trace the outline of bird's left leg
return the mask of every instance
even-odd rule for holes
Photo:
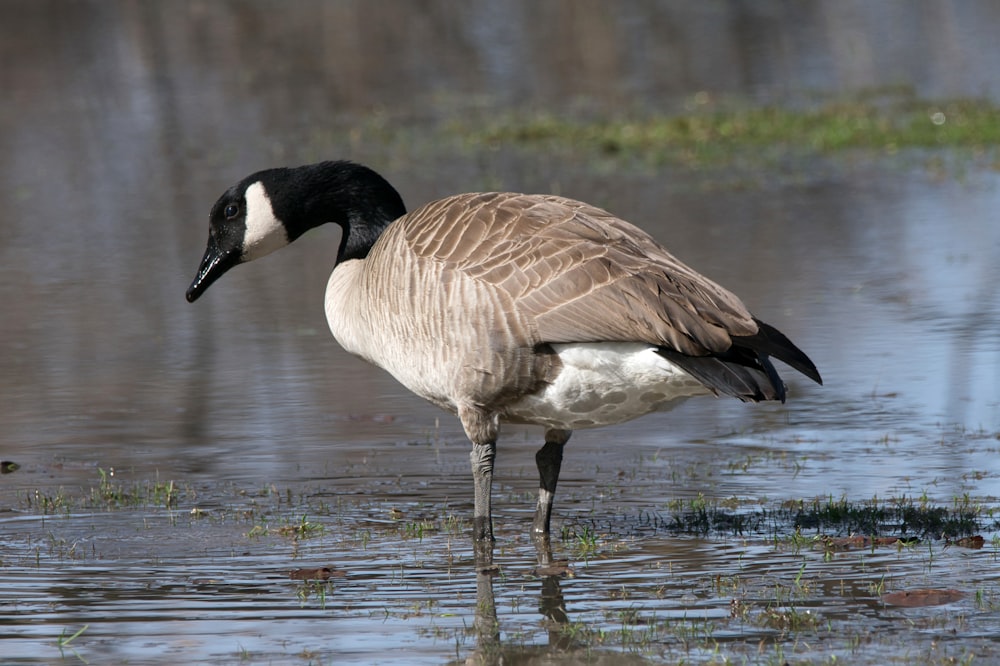
[[[536,454],[536,463],[539,473],[540,481],[538,499],[532,529],[532,533],[536,543],[536,547],[546,546],[549,539],[552,508],[554,496],[560,472],[564,446],[572,434],[570,430],[549,429],[545,433],[545,444]]]

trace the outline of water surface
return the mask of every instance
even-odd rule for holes
[[[943,548],[943,542],[836,554],[775,544],[793,530],[787,523],[749,534],[680,535],[657,526],[677,503],[702,497],[732,500],[740,512],[823,496],[860,501],[906,495],[947,506],[961,496],[991,505],[999,494],[997,454],[1000,423],[1000,177],[988,158],[929,154],[837,156],[773,165],[762,171],[662,168],[506,146],[470,146],[447,134],[448,120],[531,108],[569,116],[680,109],[698,92],[778,102],[904,84],[920,97],[999,96],[996,5],[986,2],[818,3],[793,9],[782,3],[421,3],[31,2],[3,3],[0,126],[0,377],[0,457],[21,467],[0,479],[0,646],[6,662],[39,663],[82,657],[93,663],[378,663],[443,663],[502,650],[508,662],[590,656],[614,663],[841,658],[872,663],[934,654],[995,656],[996,551]],[[816,361],[826,381],[820,388],[783,369],[791,390],[788,404],[748,406],[729,400],[691,400],[670,412],[604,430],[577,432],[568,448],[557,503],[555,556],[572,562],[574,578],[539,577],[527,532],[534,500],[536,429],[507,427],[499,452],[495,506],[502,576],[477,581],[467,538],[472,495],[466,445],[458,421],[408,394],[385,373],[343,353],[327,332],[321,303],[339,232],[323,228],[271,258],[233,270],[194,306],[182,298],[203,250],[209,206],[224,189],[256,168],[344,157],[368,163],[397,185],[410,208],[442,195],[485,188],[557,192],[602,206],[645,228],[691,265],[737,292],[758,316],[782,329]],[[882,603],[881,589],[956,588],[967,596],[944,607],[902,610]],[[499,648],[473,629],[491,586],[499,625]],[[321,587],[288,579],[289,570],[328,565],[346,574]],[[323,528],[307,535],[277,531],[305,520]],[[147,491],[173,481],[169,507]],[[85,633],[60,650],[57,640],[86,626]],[[105,488],[131,496],[93,500]]]

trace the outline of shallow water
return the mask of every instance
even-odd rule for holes
[[[580,4],[488,3],[425,3],[421,11],[394,3],[297,3],[293,11],[273,3],[32,3],[3,3],[0,126],[0,347],[0,457],[21,467],[0,477],[0,648],[5,664],[87,659],[90,663],[449,663],[477,655],[510,663],[590,659],[598,663],[827,660],[875,663],[996,657],[996,527],[984,521],[985,549],[945,547],[943,540],[831,553],[787,543],[795,527],[778,519],[746,533],[679,534],[664,527],[680,501],[729,501],[737,514],[820,497],[860,502],[903,495],[950,507],[956,497],[996,506],[1000,419],[1000,177],[988,158],[950,154],[848,155],[761,167],[689,171],[512,147],[471,147],[443,131],[450,119],[527,108],[582,115],[620,109],[680,108],[699,90],[765,100],[909,83],[919,96],[1000,95],[1000,51],[985,27],[997,24],[993,3],[827,3],[790,12],[781,4],[665,3]],[[826,384],[819,388],[783,369],[792,391],[786,406],[694,399],[665,414],[572,437],[556,503],[554,557],[571,561],[573,578],[539,577],[528,534],[537,483],[533,460],[540,433],[509,427],[500,446],[495,504],[500,574],[477,580],[468,538],[472,496],[466,444],[458,422],[410,395],[384,373],[344,354],[327,333],[321,305],[338,231],[322,228],[274,257],[234,270],[193,306],[182,298],[202,253],[208,208],[223,189],[256,168],[340,157],[368,162],[397,185],[410,206],[456,191],[490,188],[556,192],[600,204],[647,229],[693,266],[740,294],[758,316],[782,329],[817,362]],[[906,609],[884,604],[881,593],[924,587],[955,588],[965,596],[945,605]],[[322,565],[345,573],[321,585],[288,579],[288,571]],[[491,586],[500,635],[475,630]],[[58,638],[87,630],[60,649]]]

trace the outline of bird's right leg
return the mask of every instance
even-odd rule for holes
[[[493,472],[496,448],[495,442],[474,443],[470,453],[470,457],[474,481],[474,498],[473,531],[474,540],[478,543],[484,541],[492,543],[494,541],[491,511],[491,495]]]
[[[492,565],[492,549],[494,541],[491,510],[491,495],[494,463],[496,451],[496,441],[499,430],[499,420],[497,416],[475,407],[459,407],[459,416],[467,435],[472,443],[470,457],[474,483],[473,537],[478,567]]]

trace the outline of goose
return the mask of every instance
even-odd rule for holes
[[[290,244],[312,228],[332,221],[343,228],[335,263],[325,291],[325,312],[332,335],[345,350],[386,370],[413,393],[457,415],[472,446],[470,456],[474,484],[473,543],[493,545],[491,490],[500,423],[530,424],[544,427],[544,443],[535,456],[541,482],[531,532],[536,539],[547,539],[564,448],[573,430],[616,424],[663,409],[676,400],[698,395],[728,395],[747,402],[786,401],[786,388],[771,359],[776,358],[821,385],[823,381],[814,363],[780,331],[752,315],[737,296],[682,263],[646,232],[600,208],[556,195],[489,192],[459,194],[434,201],[408,213],[398,192],[373,169],[346,160],[254,172],[226,191],[211,208],[208,245],[185,298],[194,303],[224,272]]]

